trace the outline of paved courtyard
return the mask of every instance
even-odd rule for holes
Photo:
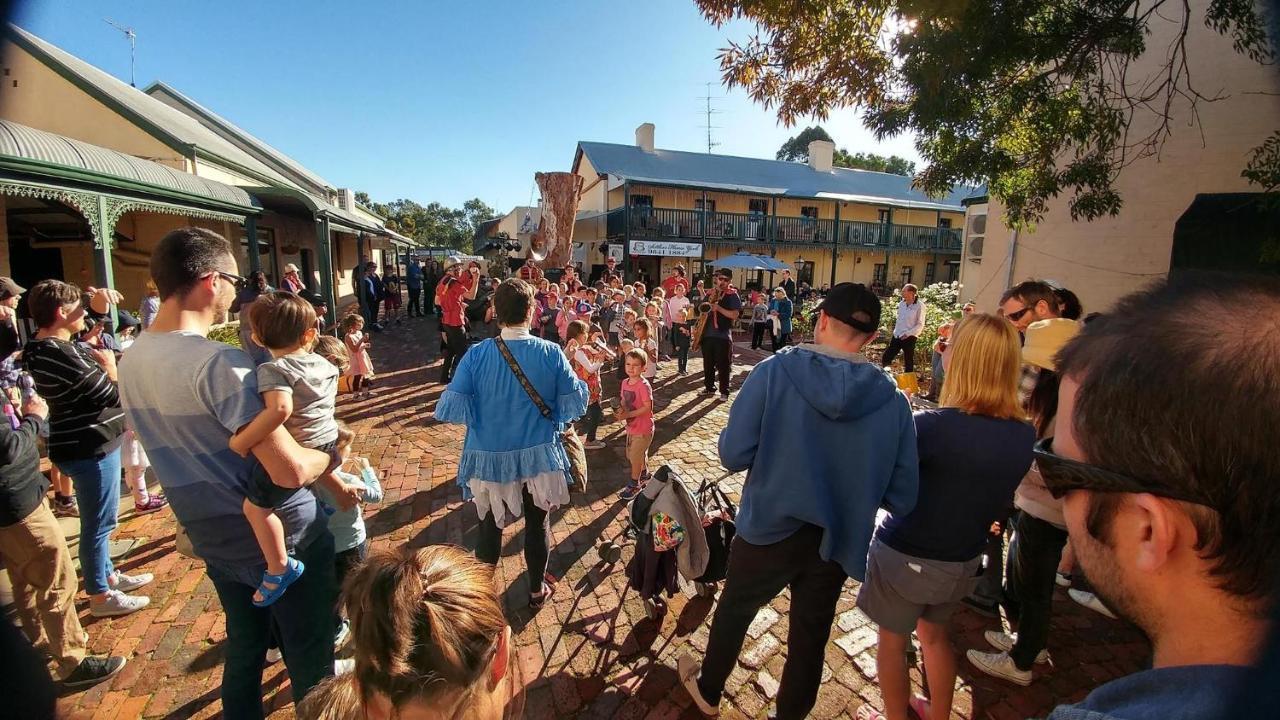
[[[621,563],[609,568],[599,563],[595,546],[621,529],[624,504],[614,495],[625,479],[620,423],[601,427],[609,448],[591,453],[591,490],[554,515],[551,572],[563,578],[553,599],[534,615],[527,607],[519,531],[508,531],[497,578],[505,594],[525,682],[524,710],[529,718],[700,718],[678,683],[674,669],[679,653],[705,649],[714,600],[677,595],[661,622],[646,621],[641,601],[626,586]],[[65,718],[207,718],[219,716],[218,686],[225,631],[214,591],[199,563],[174,551],[174,524],[169,510],[136,518],[131,509],[123,515],[119,536],[137,538],[137,547],[118,567],[156,573],[151,607],[130,617],[101,620],[88,617],[86,600],[79,605],[95,651],[128,655],[129,665],[112,681],[62,699],[60,707]],[[474,546],[475,511],[462,501],[453,479],[464,430],[435,422],[430,416],[440,392],[433,320],[413,320],[374,337],[377,397],[363,402],[339,401],[339,415],[357,430],[357,453],[368,456],[383,478],[386,500],[365,510],[374,547],[447,543]],[[1043,716],[1054,704],[1078,699],[1102,682],[1139,669],[1149,649],[1138,631],[1077,606],[1058,590],[1050,642],[1052,666],[1037,666],[1035,683],[1026,689],[975,674],[962,660],[954,717],[1008,720]],[[717,479],[736,498],[744,475],[724,473],[716,456],[716,439],[731,405],[700,394],[700,360],[692,360],[688,377],[674,377],[674,363],[666,364],[656,387],[658,428],[654,444],[655,464],[668,463],[692,482]],[[874,660],[876,629],[854,606],[854,581],[841,599],[826,656],[826,671],[814,718],[849,718],[867,701],[881,708]],[[776,691],[786,653],[789,599],[785,593],[758,614],[728,688],[727,717],[763,717]],[[956,648],[985,647],[981,633],[998,622],[961,609],[956,615],[953,634]],[[276,718],[292,717],[287,676],[280,664],[267,668],[263,688]],[[741,350],[735,354],[735,385],[761,356]],[[606,381],[606,394],[617,384]]]

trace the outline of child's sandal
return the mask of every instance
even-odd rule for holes
[[[262,596],[262,600],[252,600],[255,607],[266,607],[277,601],[289,586],[299,579],[306,567],[300,560],[290,557],[287,563],[285,572],[278,575],[273,575],[264,571],[263,578],[258,587],[257,591]],[[273,584],[275,588],[268,588],[267,583]]]

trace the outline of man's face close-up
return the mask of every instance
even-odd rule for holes
[[[233,282],[218,274],[215,279],[214,306],[214,314],[218,322],[225,321],[229,309],[237,294],[237,290]],[[217,264],[218,271],[233,274],[237,273],[238,267],[232,255],[228,254]]]
[[[904,290],[903,295],[904,299],[910,304],[915,302],[917,296],[915,291],[909,290]]]
[[[1104,500],[1102,494],[1088,490],[1071,490],[1063,499],[1063,511],[1073,549],[1082,571],[1089,579],[1094,591],[1110,609],[1142,627],[1143,613],[1127,575],[1128,561],[1121,561],[1118,556],[1119,547],[1116,542],[1115,524],[1123,522],[1122,515],[1116,515],[1107,523],[1094,522],[1098,527],[1090,528],[1090,505]],[[1052,451],[1063,457],[1086,463],[1091,461],[1075,437],[1074,422],[1074,408],[1079,385],[1071,377],[1063,377],[1059,388],[1059,404]]]
[[[1000,305],[1000,314],[1012,323],[1019,332],[1025,332],[1029,325],[1036,320],[1034,309],[1026,304],[1020,299],[1016,297],[1011,297]]]

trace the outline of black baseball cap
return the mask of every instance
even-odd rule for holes
[[[732,270],[725,268],[717,269],[713,274],[714,277],[723,277],[732,280]]]
[[[881,314],[881,300],[862,283],[843,282],[831,288],[815,310],[824,312],[829,316],[865,333],[875,332],[878,328]],[[860,320],[856,316],[862,314],[871,320]]]

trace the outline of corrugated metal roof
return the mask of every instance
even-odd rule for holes
[[[973,193],[973,188],[961,187],[941,198],[931,198],[911,186],[911,178],[893,174],[835,167],[831,172],[817,172],[805,163],[657,149],[650,154],[633,145],[593,142],[579,142],[578,146],[598,172],[633,181],[701,187],[717,190],[803,198],[824,198],[962,212],[961,199]]]
[[[255,153],[260,157],[266,156],[264,162],[274,165],[278,168],[284,168],[283,172],[293,173],[320,188],[333,188],[337,187],[304,166],[300,163],[200,104],[171,86],[161,81],[155,81],[144,92],[149,96],[160,99],[162,95],[167,95],[182,106],[175,109],[200,121],[206,122],[222,128],[227,133],[233,135],[251,148],[248,152]]]
[[[0,120],[0,155],[36,161],[90,172],[136,183],[141,183],[234,205],[253,207],[255,202],[243,189],[193,175],[147,160],[5,120]]]
[[[9,30],[19,45],[37,54],[40,59],[77,78],[97,92],[103,102],[137,116],[177,142],[192,145],[255,173],[272,182],[292,186],[296,185],[276,171],[191,117],[32,34],[23,29],[11,24]]]

